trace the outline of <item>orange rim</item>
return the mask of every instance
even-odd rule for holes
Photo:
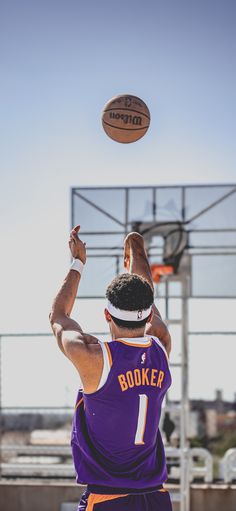
[[[153,264],[149,267],[151,268],[152,278],[154,283],[156,283],[160,282],[162,276],[174,274],[174,270],[173,266],[169,265],[159,264]]]

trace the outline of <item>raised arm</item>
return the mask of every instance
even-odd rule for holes
[[[130,273],[134,273],[141,276],[147,280],[153,290],[153,284],[150,266],[144,244],[144,239],[139,233],[130,233],[126,238],[124,242],[124,266]],[[152,335],[158,337],[169,355],[171,350],[171,337],[168,328],[162,320],[161,315],[155,304],[153,304],[152,310],[153,312],[151,320],[146,327],[145,334]]]
[[[78,288],[81,278],[82,269],[86,262],[86,249],[85,245],[78,236],[80,226],[76,226],[70,233],[69,245],[74,261],[60,289],[53,302],[51,311],[49,317],[52,329],[61,350],[72,362],[78,370],[86,392],[92,392],[99,380],[103,364],[101,348],[96,338],[83,332],[82,327],[74,320],[70,316],[77,294]]]

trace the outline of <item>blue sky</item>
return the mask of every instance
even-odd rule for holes
[[[9,1],[1,6],[0,46],[1,60],[1,108],[0,135],[1,157],[0,217],[2,246],[0,275],[1,283],[1,331],[48,331],[47,315],[52,298],[68,266],[67,232],[70,226],[70,186],[97,186],[205,183],[235,183],[235,141],[236,97],[235,63],[236,37],[235,33],[236,5],[233,0],[164,1],[155,0],[97,1]],[[137,95],[144,99],[151,111],[151,126],[145,137],[134,144],[122,145],[110,140],[103,131],[100,118],[103,106],[112,96],[123,92]]]

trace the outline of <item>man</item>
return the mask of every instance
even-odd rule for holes
[[[171,418],[169,412],[166,412],[165,414],[162,428],[166,436],[166,440],[169,445],[171,442],[171,436],[175,429],[175,424]]]
[[[112,341],[107,343],[85,333],[77,322],[69,317],[76,297],[82,271],[86,261],[86,245],[78,238],[79,225],[71,231],[69,245],[74,260],[70,270],[59,292],[54,301],[50,315],[50,321],[60,349],[71,361],[79,372],[83,388],[78,394],[73,422],[72,439],[72,451],[77,478],[77,482],[89,485],[79,504],[79,511],[171,511],[171,505],[168,492],[162,487],[167,477],[165,457],[161,436],[158,428],[163,398],[171,382],[167,358],[171,348],[171,341],[169,332],[153,302],[153,286],[151,274],[142,236],[134,232],[127,236],[124,243],[124,265],[127,272],[116,277],[107,288],[106,296],[108,300],[105,310],[105,317],[109,327]]]

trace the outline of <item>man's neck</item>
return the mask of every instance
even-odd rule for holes
[[[137,338],[144,337],[145,333],[145,330],[143,329],[129,330],[131,329],[119,329],[114,332],[112,332],[112,339],[117,340],[115,339],[130,338]]]

